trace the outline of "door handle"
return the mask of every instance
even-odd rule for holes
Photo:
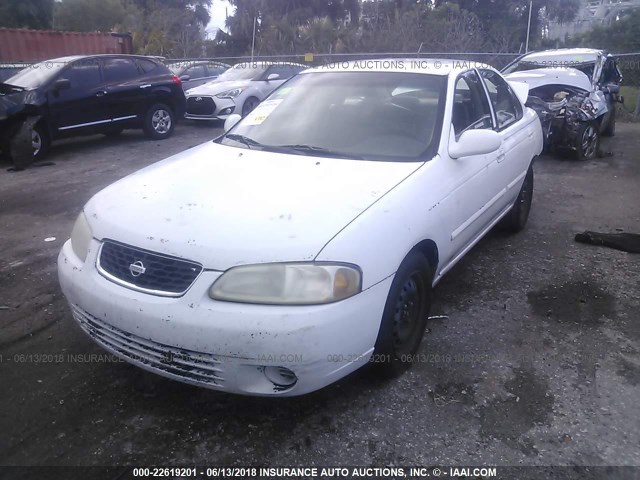
[[[505,151],[501,149],[501,150],[498,151],[497,162],[501,162],[505,160],[506,156],[506,155]]]
[[[143,89],[149,88],[153,85],[149,84],[143,84],[145,85],[140,85],[140,87],[138,88]]]
[[[98,91],[96,94],[96,96],[101,97],[107,94],[107,91]]]

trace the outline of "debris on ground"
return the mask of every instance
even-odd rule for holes
[[[617,233],[613,234],[607,233],[601,233],[586,231],[583,233],[576,234],[575,241],[579,243],[608,247],[614,249],[624,251],[630,253],[640,253],[640,234],[622,233]]]

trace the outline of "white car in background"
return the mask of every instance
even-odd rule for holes
[[[513,90],[495,69],[457,68],[452,62],[436,61],[435,66],[394,61],[363,67],[356,63],[308,70],[295,77],[242,120],[238,114],[226,121],[227,134],[146,168],[104,189],[86,204],[58,258],[60,284],[78,324],[105,349],[142,368],[179,381],[232,393],[268,396],[295,396],[317,390],[372,362],[386,374],[396,375],[408,368],[421,344],[430,308],[432,287],[498,222],[514,232],[525,228],[534,193],[532,163],[542,149],[542,132],[537,114],[523,106],[527,86]]]
[[[285,62],[270,62],[258,61],[238,64],[219,76],[216,80],[186,91],[187,100],[185,118],[192,120],[226,120],[231,114],[239,114],[245,116],[272,92],[290,78],[306,68],[304,65]]]

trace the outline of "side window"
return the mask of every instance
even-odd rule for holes
[[[60,92],[64,97],[70,93],[75,89],[89,90],[98,87],[101,83],[98,61],[94,59],[85,59],[74,63],[73,65],[61,74],[60,78],[64,78],[70,81],[71,88]]]
[[[620,81],[620,74],[616,64],[615,60],[610,58],[606,62],[603,70],[601,82],[603,85],[618,84]]]
[[[523,117],[523,110],[519,100],[507,82],[498,74],[489,70],[481,70],[481,73],[495,111],[499,130],[505,129]]]
[[[205,77],[206,75],[205,67],[202,65],[197,65],[186,69],[183,73],[183,75],[189,75],[191,80],[192,79],[197,79]]]
[[[458,78],[455,89],[453,110],[452,115],[452,121],[456,135],[459,135],[466,130],[473,129],[492,129],[493,127],[490,108],[479,78],[475,72],[467,72]]]
[[[139,71],[134,61],[130,59],[120,58],[108,58],[104,64],[104,74],[106,83],[126,82],[139,76]]]
[[[150,60],[144,59],[137,59],[137,63],[140,68],[144,73],[148,73],[156,69],[158,66],[157,64]]]
[[[289,78],[295,75],[296,73],[292,67],[288,65],[274,65],[267,71],[266,77],[272,74],[277,74],[280,76],[280,80],[284,80]]]
[[[221,66],[210,65],[207,67],[208,71],[208,75],[206,76],[218,76],[225,72],[227,70],[225,67]]]

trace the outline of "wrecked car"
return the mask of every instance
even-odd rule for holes
[[[535,110],[540,117],[545,139],[545,148],[550,151],[573,151],[578,159],[585,160],[595,158],[599,151],[600,136],[615,136],[616,110],[616,103],[624,101],[619,95],[622,78],[615,57],[604,51],[589,49],[559,49],[528,54],[511,63],[503,71],[508,81],[528,84],[529,90],[527,106]]]
[[[183,114],[186,102],[180,79],[158,60],[150,57],[122,55],[97,55],[93,56],[73,56],[54,59],[36,64],[22,70],[0,84],[0,150],[11,159],[17,169],[24,168],[34,161],[44,156],[53,140],[74,136],[97,134],[116,135],[128,128],[142,128],[149,138],[160,140],[171,136],[176,122]]]

